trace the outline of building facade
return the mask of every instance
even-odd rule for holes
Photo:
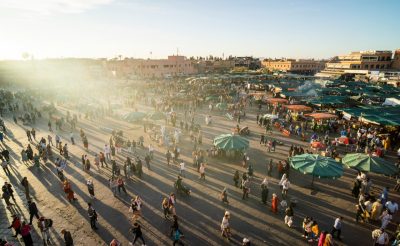
[[[257,58],[255,58],[248,56],[244,57],[235,57],[232,59],[234,62],[234,67],[241,67],[246,68],[250,70],[256,70],[260,68],[261,68],[261,61]]]
[[[326,65],[325,69],[316,75],[323,77],[336,77],[346,75],[346,74],[351,75],[358,74],[363,75],[367,75],[371,73],[371,71],[383,71],[388,70],[393,68],[392,51],[361,51],[357,52],[351,52],[350,54],[337,56],[331,59]]]
[[[197,72],[200,73],[222,73],[231,71],[235,66],[235,61],[233,60],[225,59],[227,60],[220,59],[216,59],[218,60],[195,60],[194,62],[194,66]]]
[[[293,59],[266,59],[262,61],[262,66],[269,69],[273,71],[276,70],[293,73],[309,74],[313,74],[324,69],[325,67],[325,61],[312,60],[301,59],[297,60]]]
[[[400,71],[400,49],[397,49],[394,53],[394,55],[391,68],[395,70],[396,70]]]
[[[177,56],[168,56],[168,59],[134,59],[126,58],[122,60],[109,60],[107,63],[107,69],[114,77],[121,78],[162,78],[180,76],[190,75],[196,73],[196,70],[191,60],[186,59],[186,57],[182,56]]]

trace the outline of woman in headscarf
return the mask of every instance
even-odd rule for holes
[[[263,204],[266,204],[267,203],[268,193],[269,192],[268,187],[268,182],[267,177],[265,177],[261,184],[261,190],[262,188],[261,195],[261,199]]]
[[[65,194],[66,192],[67,198],[70,202],[74,200],[78,200],[74,197],[74,191],[72,190],[70,182],[66,179],[65,180],[63,186],[64,190]]]
[[[226,211],[222,220],[221,225],[221,236],[227,238],[227,240],[229,240],[231,235],[230,230],[230,223],[229,225],[230,213],[227,211]]]

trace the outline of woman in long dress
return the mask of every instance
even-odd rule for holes
[[[268,182],[267,178],[264,178],[263,182],[261,184],[261,190],[262,188],[261,196],[261,200],[263,204],[266,204],[267,203],[268,195]]]
[[[222,220],[221,225],[221,235],[222,237],[226,237],[229,241],[231,235],[230,230],[230,223],[229,225],[230,213],[227,211],[226,211]]]
[[[278,211],[278,198],[276,194],[274,192],[272,196],[271,207],[271,211],[276,214]]]

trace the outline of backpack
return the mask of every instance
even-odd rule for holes
[[[53,224],[53,223],[52,219],[45,219],[45,227],[47,228],[51,228]]]

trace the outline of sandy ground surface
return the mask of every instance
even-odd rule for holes
[[[288,228],[283,221],[284,215],[283,211],[276,215],[270,213],[270,202],[272,193],[280,194],[276,167],[270,179],[270,191],[267,207],[260,202],[260,183],[266,175],[266,163],[272,157],[275,161],[285,159],[291,144],[308,146],[298,139],[285,137],[274,129],[273,137],[285,144],[277,146],[276,152],[268,153],[265,148],[259,145],[259,140],[262,129],[255,124],[256,107],[247,109],[247,118],[241,122],[241,126],[249,126],[252,133],[248,137],[250,144],[249,155],[255,169],[255,176],[252,180],[250,198],[244,202],[241,198],[241,190],[234,187],[232,178],[235,170],[244,171],[239,160],[208,158],[208,165],[206,171],[206,181],[199,181],[197,170],[192,165],[191,153],[193,146],[187,134],[183,135],[180,145],[182,158],[186,164],[186,172],[184,183],[192,189],[191,197],[178,197],[176,210],[179,217],[181,229],[185,233],[184,245],[240,245],[243,237],[249,237],[253,245],[305,245],[309,244],[301,237],[302,232],[301,223],[304,216],[312,216],[318,223],[321,230],[330,230],[336,217],[341,216],[345,218],[342,233],[343,240],[337,245],[371,245],[371,230],[380,224],[355,224],[355,198],[351,196],[350,187],[357,172],[346,169],[343,177],[337,180],[315,180],[315,190],[310,189],[311,177],[291,170],[290,179],[292,184],[288,197],[299,200],[295,209],[294,228]],[[134,237],[129,231],[132,216],[129,212],[129,201],[135,195],[140,195],[144,202],[141,223],[146,245],[173,245],[169,235],[170,221],[163,218],[161,207],[162,198],[168,195],[173,189],[173,183],[179,172],[178,166],[167,166],[165,156],[166,148],[155,145],[155,157],[151,164],[151,171],[143,164],[144,176],[140,179],[134,177],[126,182],[128,193],[114,197],[108,186],[108,181],[112,170],[105,168],[98,171],[93,168],[93,155],[103,149],[104,144],[108,142],[110,133],[100,129],[104,127],[123,130],[125,137],[137,140],[140,135],[145,135],[145,147],[151,140],[144,134],[142,125],[131,124],[109,117],[94,121],[80,119],[75,133],[76,145],[71,145],[69,139],[69,130],[58,132],[68,144],[71,157],[65,172],[66,177],[72,182],[72,186],[78,198],[78,202],[70,203],[66,198],[52,161],[38,168],[20,162],[20,153],[22,146],[26,146],[28,142],[24,129],[28,126],[17,125],[12,122],[12,118],[8,114],[4,119],[9,130],[4,146],[10,150],[12,159],[11,169],[12,175],[8,177],[0,170],[0,183],[9,180],[17,192],[17,211],[25,218],[29,218],[25,197],[21,188],[20,181],[24,176],[28,177],[34,199],[37,203],[41,215],[53,219],[54,223],[51,233],[53,245],[63,245],[60,229],[65,228],[71,231],[76,245],[108,245],[113,238],[117,238],[125,246]],[[219,113],[213,112],[214,119],[212,126],[204,126],[204,110],[199,110],[195,121],[203,125],[203,143],[199,148],[206,149],[211,147],[213,138],[220,134],[229,133],[231,128],[236,125],[236,121],[231,121]],[[230,210],[233,240],[229,243],[220,236],[220,224],[225,210]],[[0,204],[1,217],[0,228],[1,236],[12,240],[12,231],[6,228],[11,220],[10,211],[6,210],[4,200]],[[99,215],[99,230],[92,232],[87,215],[87,201],[92,202]],[[372,174],[373,190],[377,193],[386,185],[393,187],[396,180]],[[34,126],[37,131],[37,140],[48,135],[47,118],[41,118]],[[80,159],[82,154],[88,154],[92,162],[91,173],[83,172]],[[86,187],[87,178],[93,178],[97,200],[91,200]],[[228,188],[230,204],[226,205],[220,202],[218,195],[224,187]],[[84,149],[78,131],[82,127],[88,136],[89,152]],[[42,245],[35,218],[33,235],[36,245]],[[126,157],[122,154],[117,154],[117,162],[121,165]],[[143,159],[146,149],[137,148],[137,152]],[[391,191],[388,197],[398,200],[398,195]],[[150,108],[142,105],[138,111],[148,112]],[[58,105],[58,109],[65,113],[66,108]],[[388,227],[394,231],[393,224]]]

